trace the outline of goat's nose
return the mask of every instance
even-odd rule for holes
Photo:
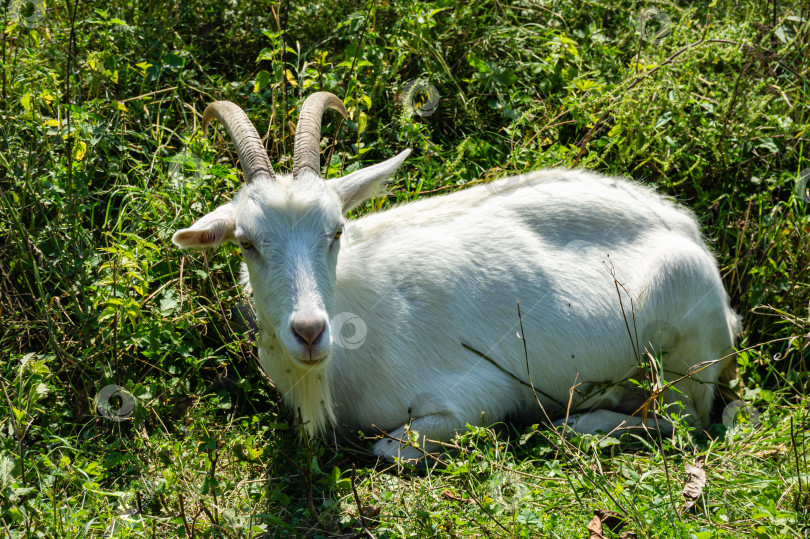
[[[303,318],[292,322],[292,329],[297,339],[307,346],[311,346],[314,345],[323,333],[325,328],[325,324],[323,319],[315,318]]]

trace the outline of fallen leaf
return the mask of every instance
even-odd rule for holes
[[[606,528],[613,532],[617,533],[628,523],[619,514],[611,511],[601,510],[596,510],[592,519],[588,526],[588,531],[590,532],[589,539],[604,539],[603,529]]]
[[[589,532],[589,539],[604,539],[602,521],[598,511],[596,511],[593,518],[589,523],[587,528]]]
[[[618,533],[627,523],[620,514],[610,511],[603,510],[599,511],[603,526],[613,532]]]
[[[784,444],[779,444],[773,447],[755,452],[754,456],[762,458],[768,458],[772,459],[777,460],[782,458],[789,453],[790,450],[789,447]]]
[[[695,459],[695,465],[685,464],[685,472],[689,475],[683,490],[682,494],[686,500],[685,509],[690,510],[701,496],[706,483],[706,474],[703,468],[705,464],[705,456],[700,456]]]
[[[442,497],[446,499],[456,501],[462,502],[466,502],[469,500],[466,500],[462,497],[457,496],[457,495],[450,490],[446,489],[441,492]]]
[[[362,516],[365,518],[374,518],[378,516],[381,512],[381,505],[372,505],[370,506],[364,506],[362,509]]]

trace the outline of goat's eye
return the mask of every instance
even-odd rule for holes
[[[247,250],[251,250],[254,247],[252,243],[248,240],[243,238],[239,240],[240,245],[243,249]]]
[[[342,235],[343,231],[343,229],[341,226],[335,233],[333,239],[333,241],[335,241],[339,240]]]

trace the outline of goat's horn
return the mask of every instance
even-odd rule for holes
[[[242,167],[246,183],[250,183],[261,177],[267,177],[271,180],[275,180],[275,175],[260,137],[254,126],[241,108],[233,102],[227,101],[215,101],[206,107],[202,120],[204,130],[213,118],[217,119],[224,125],[235,145]]]
[[[302,107],[296,129],[294,151],[293,175],[296,179],[302,170],[308,168],[320,176],[320,153],[321,121],[325,110],[329,108],[339,111],[344,118],[348,117],[347,111],[341,100],[331,92],[316,92],[308,97]]]

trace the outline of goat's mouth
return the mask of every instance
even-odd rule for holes
[[[330,354],[330,350],[321,350],[317,351],[302,351],[304,352],[290,355],[293,361],[298,364],[305,367],[314,367],[325,363],[329,358]]]
[[[310,367],[318,365],[324,360],[321,359],[300,359],[298,362]]]

